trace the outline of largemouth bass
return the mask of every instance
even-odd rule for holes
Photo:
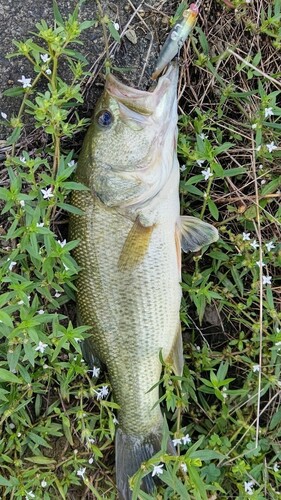
[[[161,373],[160,350],[165,361],[172,363],[175,373],[182,374],[183,359],[179,314],[181,296],[181,243],[185,251],[195,251],[218,238],[217,230],[210,225],[192,217],[180,217],[179,194],[179,168],[176,151],[177,145],[177,92],[178,68],[172,64],[161,78],[153,91],[142,91],[126,86],[110,74],[107,78],[104,92],[97,105],[79,157],[76,180],[86,185],[90,191],[73,192],[72,204],[84,211],[85,215],[71,215],[70,237],[81,240],[73,255],[81,268],[77,282],[77,304],[80,321],[92,326],[91,336],[84,345],[88,357],[99,358],[107,367],[115,399],[120,407],[118,415],[119,425],[116,436],[116,477],[120,498],[127,500],[131,498],[128,480],[138,469],[142,462],[148,459],[161,448],[163,419],[159,405],[158,383]],[[149,492],[153,490],[152,476],[145,476],[142,486],[143,490]],[[170,442],[167,449],[174,451]]]

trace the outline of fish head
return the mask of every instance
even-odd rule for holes
[[[160,78],[156,87],[153,91],[144,91],[129,87],[110,74],[107,78],[104,92],[96,106],[91,124],[86,137],[79,160],[77,175],[89,188],[95,192],[102,202],[109,206],[128,206],[139,202],[148,195],[153,183],[159,184],[160,180],[164,181],[166,159],[162,162],[163,157],[168,154],[172,158],[175,147],[175,137],[177,125],[177,92],[178,70],[175,65],[171,65],[165,75]]]

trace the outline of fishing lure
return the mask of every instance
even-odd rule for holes
[[[188,9],[184,10],[183,14],[175,25],[172,29],[160,52],[156,65],[155,69],[152,75],[153,80],[157,79],[160,74],[164,69],[170,62],[179,52],[184,43],[196,24],[199,12],[199,7],[201,3],[201,0],[199,0],[195,3],[192,3]]]

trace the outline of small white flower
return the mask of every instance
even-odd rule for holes
[[[185,474],[187,471],[187,465],[185,463],[181,463],[180,467],[181,467],[182,470]]]
[[[197,161],[196,159],[196,163],[200,166],[198,167],[202,167],[202,166],[205,162],[205,160],[199,159]]]
[[[44,314],[45,311],[42,309],[41,309],[37,311],[37,314],[41,315]]]
[[[252,125],[252,129],[256,129],[257,127],[257,123],[253,123]]]
[[[44,222],[40,222],[42,223],[36,223],[36,227],[44,227]]]
[[[26,499],[35,498],[35,493],[34,495],[32,491],[28,491],[30,492],[27,492],[27,494],[25,498]]]
[[[260,145],[258,146],[257,146],[256,150],[258,153],[261,149],[261,145]]]
[[[67,167],[72,167],[76,164],[75,160],[71,160],[67,165],[69,166]]]
[[[252,369],[254,373],[256,372],[260,372],[260,365],[253,365]]]
[[[53,197],[54,196],[52,192],[52,187],[51,187],[47,189],[41,189],[41,193],[43,194],[43,199],[49,199]]]
[[[252,3],[252,0],[246,0],[244,1],[248,4]]]
[[[13,429],[15,428],[15,425],[12,421],[9,425],[10,428]]]
[[[94,365],[92,370],[90,370],[92,373],[92,377],[99,377],[100,372],[100,368],[95,366]]]
[[[163,470],[164,464],[159,464],[161,465],[155,465],[153,466],[152,477],[156,475],[158,476],[162,474],[163,474]]]
[[[243,232],[242,236],[242,240],[245,241],[249,241],[250,239],[250,233]]]
[[[273,108],[271,107],[267,108],[265,108],[264,113],[265,118],[267,118],[273,115],[274,115]]]
[[[184,445],[189,444],[193,441],[192,440],[190,436],[188,435],[190,434],[186,434],[183,438],[182,436],[182,442]]]
[[[208,180],[212,175],[213,177],[213,174],[210,169],[210,168],[209,166],[206,170],[202,170],[202,175],[204,176],[204,180]]]
[[[89,438],[88,441],[90,444],[94,444],[95,443],[95,439],[93,438]]]
[[[79,476],[83,478],[84,480],[85,470],[86,472],[86,467],[82,468],[81,466],[81,468],[77,470],[77,476]]]
[[[52,73],[51,69],[49,68],[47,68],[45,72],[47,75],[51,75]]]
[[[19,157],[19,159],[22,163],[26,163],[26,160],[24,156],[23,155]]]
[[[271,143],[267,144],[266,143],[266,147],[270,153],[278,148],[277,147],[274,143],[273,140]]]
[[[97,400],[105,398],[109,393],[109,391],[108,386],[103,386],[97,391],[95,391],[97,395],[97,399],[99,399]]]
[[[271,285],[272,278],[273,277],[269,275],[267,276],[263,275],[262,277],[263,285]]]
[[[47,487],[47,482],[44,480],[42,480],[41,483],[41,487],[43,488]]]
[[[37,347],[36,346],[35,351],[41,351],[39,352],[44,353],[45,350],[48,345],[43,343],[42,341],[39,341],[39,343]]]
[[[181,438],[176,438],[172,440],[174,446],[180,445],[182,441]]]
[[[3,119],[7,119],[7,114],[5,112],[1,112],[1,116]]]
[[[50,56],[47,54],[41,54],[40,57],[41,59],[45,64],[48,60],[49,62]]]
[[[18,80],[17,81],[22,84],[23,88],[28,88],[32,86],[31,83],[31,78],[26,78],[26,77],[22,75],[22,78]]]
[[[208,136],[206,134],[202,133],[200,133],[199,136],[202,140],[208,139]]]
[[[58,241],[58,244],[63,248],[66,244],[66,239],[62,240],[64,241]]]
[[[268,252],[270,252],[273,248],[274,250],[275,246],[273,242],[271,241],[265,244],[266,247]]]
[[[259,246],[258,242],[257,242],[255,238],[252,243],[250,245],[255,251]]]
[[[279,467],[277,463],[275,463],[273,467],[274,472],[279,472]]]
[[[244,482],[244,487],[245,493],[247,493],[251,495],[253,494],[253,490],[252,488],[254,484],[253,480],[248,482]]]
[[[261,185],[267,184],[265,183],[267,182],[266,179],[262,179],[261,181]]]
[[[228,396],[227,393],[227,388],[224,386],[221,391],[222,396],[225,400]]]
[[[25,303],[23,302],[25,301],[21,300],[17,302],[18,305],[22,305]]]
[[[115,425],[120,423],[119,422],[116,416],[114,414],[113,416],[113,422]]]
[[[61,295],[61,293],[57,291],[56,292],[54,295],[55,298],[59,298]]]
[[[263,168],[263,164],[259,164],[258,168],[259,170],[263,170],[264,166]]]
[[[264,267],[265,265],[265,263],[263,262],[257,261],[256,264],[258,267]]]
[[[9,270],[11,271],[13,268],[17,263],[18,262],[12,261],[11,261],[9,265]],[[7,260],[10,261],[10,259]]]
[[[94,457],[91,457],[88,461],[88,462],[90,465],[93,464],[94,460]]]
[[[25,205],[25,201],[24,200],[20,200],[19,203],[21,207],[24,207]]]
[[[119,31],[120,27],[119,23],[115,22],[114,21],[113,25],[116,30]]]
[[[17,434],[18,439],[19,438],[21,437],[21,433],[19,431]]]
[[[183,172],[186,170],[186,165],[181,165],[180,167],[180,171]]]

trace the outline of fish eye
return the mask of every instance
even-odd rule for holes
[[[112,113],[108,110],[102,110],[97,114],[96,118],[98,123],[101,127],[109,127],[113,122],[113,117]]]

